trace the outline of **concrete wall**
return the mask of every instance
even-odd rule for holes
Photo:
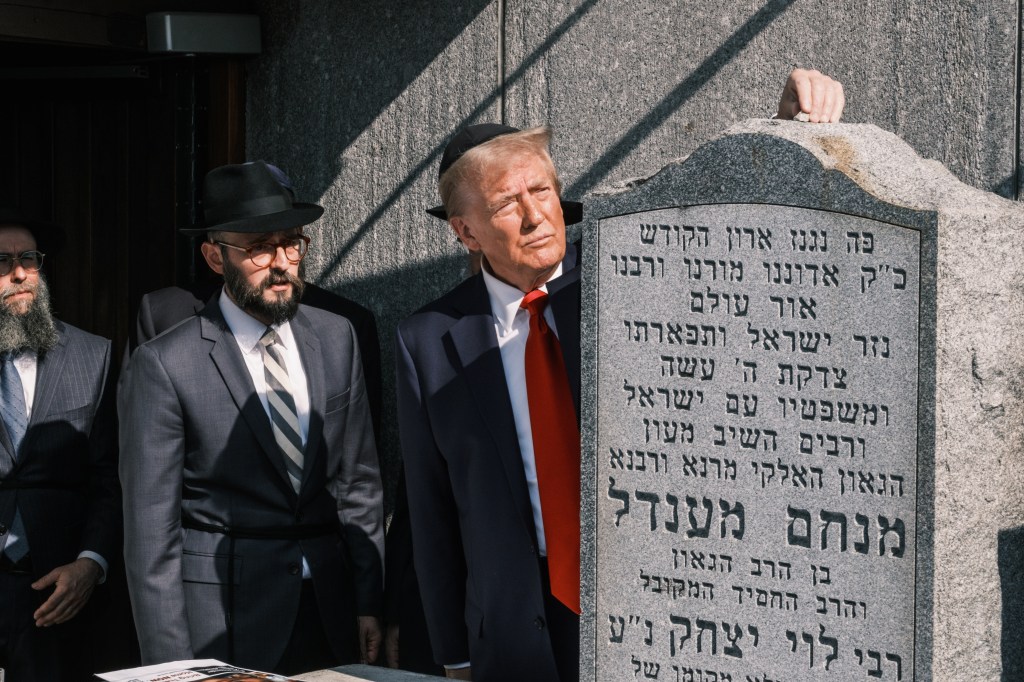
[[[554,128],[553,154],[569,198],[581,198],[600,185],[654,172],[739,120],[772,115],[785,76],[793,65],[819,68],[843,81],[848,93],[847,121],[870,122],[901,136],[923,156],[938,159],[967,184],[1014,198],[1019,190],[1018,1],[778,0],[707,3],[654,0],[482,0],[383,2],[340,0],[264,0],[258,4],[264,28],[264,53],[249,64],[247,121],[249,158],[273,161],[290,173],[304,199],[324,204],[326,215],[315,227],[309,277],[372,308],[377,313],[384,347],[386,405],[392,405],[392,332],[397,321],[459,280],[465,273],[464,254],[446,226],[422,213],[436,202],[437,161],[448,137],[463,124],[492,120],[523,126],[547,123]],[[397,462],[393,408],[387,408],[383,449]]]

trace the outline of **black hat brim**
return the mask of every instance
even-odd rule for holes
[[[563,218],[565,225],[571,225],[581,222],[583,217],[583,204],[579,202],[562,199],[560,201],[563,213]],[[448,219],[447,213],[443,205],[425,210],[429,215],[447,221]]]
[[[39,250],[43,253],[49,255],[54,255],[58,253],[64,248],[66,241],[66,234],[62,227],[54,224],[34,219],[14,209],[0,208],[0,225],[21,225],[31,232]]]
[[[193,236],[199,236],[211,231],[219,231],[249,233],[267,233],[281,231],[303,226],[312,223],[321,217],[324,211],[323,207],[314,204],[296,203],[289,210],[256,216],[250,216],[227,222],[183,228],[179,230],[182,234]]]

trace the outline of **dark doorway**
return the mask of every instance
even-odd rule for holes
[[[142,53],[0,42],[0,78],[9,104],[0,110],[0,202],[66,227],[69,239],[63,252],[47,259],[45,271],[52,287],[56,316],[83,329],[113,339],[118,352],[123,348],[141,294],[165,286],[189,283],[204,270],[196,265],[194,248],[176,230],[195,221],[198,208],[197,187],[209,167],[244,160],[244,63],[237,58],[184,56],[154,58]]]

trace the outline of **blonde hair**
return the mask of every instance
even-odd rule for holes
[[[512,159],[524,156],[533,156],[541,159],[547,168],[557,193],[561,195],[561,183],[549,154],[551,131],[546,125],[497,136],[468,150],[448,168],[439,180],[438,188],[442,202],[449,218],[459,215],[465,210],[470,188],[478,184],[488,169],[496,165],[506,165]]]

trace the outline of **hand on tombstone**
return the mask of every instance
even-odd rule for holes
[[[841,83],[817,71],[818,70],[793,69],[787,80],[778,105],[777,116],[781,119],[794,119],[800,113],[805,113],[811,123],[839,123],[845,104],[845,97],[843,87]]]
[[[43,577],[32,583],[32,589],[41,590],[54,585],[54,590],[47,599],[34,613],[35,624],[39,627],[45,627],[66,622],[75,616],[87,602],[94,588],[103,577],[103,570],[97,562],[89,558],[80,558],[75,561],[55,568]]]
[[[364,664],[374,664],[379,656],[382,640],[381,624],[378,618],[371,616],[358,616],[358,632],[360,652],[360,662]]]

